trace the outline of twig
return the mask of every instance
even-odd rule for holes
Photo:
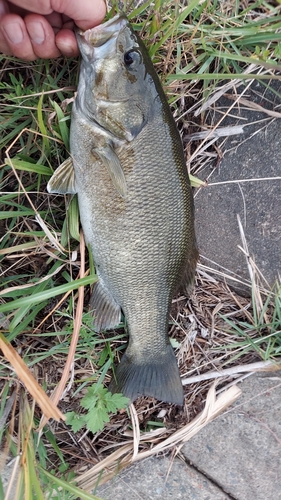
[[[225,94],[226,92],[234,87],[236,88],[243,84],[243,80],[242,82],[241,79],[237,78],[223,85],[219,88],[217,90],[207,101],[203,102],[205,100],[203,99],[188,109],[188,113],[190,113],[199,107],[200,108],[195,111],[194,116],[198,116],[207,109]],[[254,64],[250,64],[243,73],[246,74],[251,73],[257,69],[258,65]]]
[[[268,181],[272,181],[281,180],[281,176],[278,176],[274,177],[265,177],[261,178],[243,179],[238,179],[225,181],[210,183],[208,183],[208,187],[212,186],[228,184],[242,183],[245,182],[255,182]]]
[[[211,130],[207,130],[190,134],[188,134],[184,137],[190,140],[198,140],[203,139],[208,136],[208,137],[213,139],[213,137],[219,138],[222,137],[228,137],[234,135],[243,134],[244,132],[243,126],[230,126],[226,127],[221,127],[210,131]]]
[[[193,384],[194,383],[217,378],[235,375],[235,374],[248,372],[265,371],[277,370],[281,369],[281,363],[274,362],[270,361],[263,361],[261,362],[251,363],[247,365],[241,365],[232,367],[227,369],[215,371],[211,371],[203,374],[191,377],[188,377],[182,380],[183,385]]]
[[[239,100],[240,104],[247,106],[252,109],[259,112],[262,112],[272,117],[281,119],[281,113],[276,111],[267,109],[262,106],[257,104],[257,103],[247,100],[249,99],[242,98]],[[235,97],[232,95],[226,94],[225,97],[227,97],[229,99],[234,100]]]
[[[206,143],[209,138],[210,135],[218,128],[221,123],[230,112],[235,106],[239,100],[245,93],[251,85],[252,83],[252,79],[244,89],[241,94],[231,105],[228,110],[226,114],[223,115],[215,126],[203,140],[201,144],[199,145],[195,151],[190,157],[187,162],[189,166],[197,156],[202,152],[204,144]],[[199,115],[200,111],[200,110],[196,111]]]
[[[139,419],[135,408],[133,404],[132,403],[129,407],[131,419],[133,430],[133,434],[134,438],[133,441],[133,445],[134,447],[132,460],[134,460],[139,451],[140,435]]]
[[[252,284],[252,294],[253,308],[255,308],[259,316],[264,307],[260,291],[260,288],[257,282],[257,268],[254,262],[249,253],[247,242],[245,235],[244,230],[239,214],[237,214],[237,217],[240,235],[242,242],[243,248],[237,246],[244,252],[246,259],[248,269]],[[265,310],[263,314],[266,325],[269,324],[269,320]]]
[[[48,397],[42,388],[38,383],[31,371],[24,362],[18,353],[14,348],[7,340],[1,332],[0,334],[0,347],[6,359],[8,360],[18,377],[40,407],[43,413],[47,415],[47,419],[52,418],[58,421],[61,419],[65,421],[65,418],[61,411],[57,408],[56,404]]]

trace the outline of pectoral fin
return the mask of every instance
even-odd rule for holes
[[[72,160],[70,157],[66,160],[58,167],[49,181],[47,187],[48,193],[69,194],[74,194],[77,192],[75,188],[75,176],[73,164]]]
[[[92,154],[100,159],[108,170],[110,176],[114,186],[122,198],[125,198],[127,194],[127,185],[124,173],[119,159],[117,155],[113,149],[110,145],[105,145],[101,147],[97,147],[92,149]]]

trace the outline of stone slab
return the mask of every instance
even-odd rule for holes
[[[244,281],[249,279],[246,257],[237,247],[242,245],[237,219],[238,213],[242,222],[250,254],[271,286],[281,274],[281,180],[257,181],[226,184],[202,188],[195,194],[196,226],[200,254],[218,264],[210,266],[220,270],[227,269],[241,276]],[[264,119],[268,116],[263,113],[240,109],[233,112],[221,126],[232,125],[245,125],[243,135],[234,136],[229,138],[224,149],[229,149],[218,166],[213,171],[209,181],[213,183],[245,179],[250,179],[274,177],[281,177],[281,119],[275,119],[265,127]],[[268,101],[262,92],[264,88],[261,84],[255,83],[252,87],[256,90],[251,96],[246,95],[252,102],[256,102],[269,109],[273,107],[272,99],[280,106],[280,98],[267,91]],[[210,166],[200,173],[203,179],[207,178],[210,173]],[[229,107],[232,102],[225,98],[225,108]],[[236,287],[240,291],[250,291],[244,287]],[[280,92],[281,85],[278,81],[275,85]],[[245,120],[239,120],[237,115],[242,116]],[[236,112],[237,118],[233,117]]]
[[[230,500],[229,496],[210,481],[202,474],[192,467],[176,458],[171,466],[170,458],[166,457],[153,457],[134,464],[119,475],[108,485],[101,486],[95,494],[105,500],[165,500],[173,499],[192,500]]]
[[[242,390],[242,395],[230,409],[207,426],[198,434],[182,447],[182,451],[188,461],[209,477],[231,496],[238,500],[281,500],[281,376],[266,377],[262,376],[252,376],[239,385]]]

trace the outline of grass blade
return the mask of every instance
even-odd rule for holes
[[[48,290],[26,297],[14,300],[5,304],[0,305],[0,312],[5,312],[10,311],[16,309],[20,307],[37,304],[43,301],[65,293],[71,290],[75,290],[81,286],[91,285],[97,280],[97,276],[86,276],[86,277],[55,287],[50,290]]]

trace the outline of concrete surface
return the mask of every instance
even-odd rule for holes
[[[281,248],[280,244],[281,224],[281,179],[275,180],[241,183],[224,184],[200,189],[195,198],[197,236],[200,254],[217,263],[216,269],[225,268],[247,280],[249,276],[246,259],[242,252],[237,248],[241,241],[237,220],[238,213],[243,224],[250,255],[254,258],[257,265],[271,286],[281,274]],[[263,120],[269,117],[264,113],[246,110],[242,107],[238,110],[231,110],[231,117],[224,121],[220,126],[233,125],[245,125],[243,134],[228,138],[225,148],[232,150],[224,156],[219,166],[214,169],[209,180],[210,184],[214,183],[234,180],[273,177],[281,177],[281,119],[270,120],[266,124]],[[259,83],[255,83],[251,92],[246,93],[245,97],[269,110],[281,102],[279,97],[268,91],[264,94],[264,86]],[[218,105],[226,109],[234,102],[224,98]],[[199,173],[202,179],[207,178],[210,173],[210,166]],[[278,80],[275,84],[275,90],[281,92],[281,84]],[[235,114],[245,119],[243,120],[232,118]],[[240,86],[239,93],[243,92]],[[248,289],[242,288],[243,292]]]
[[[272,377],[252,376],[239,385],[242,391],[242,395],[231,409],[203,429],[201,433],[185,444],[182,450],[185,456],[193,465],[210,478],[233,498],[241,500],[281,500],[281,376]]]
[[[164,457],[154,457],[142,461],[134,465],[115,478],[110,485],[105,485],[99,489],[96,494],[100,497],[106,500],[139,500],[174,499],[215,500],[228,500],[230,497],[193,467],[177,459],[173,461],[172,467],[169,474],[170,464],[170,458]]]
[[[98,489],[96,494],[104,500],[151,500],[158,499],[213,500],[281,500],[281,376],[275,375],[267,376],[255,375],[248,378],[238,386],[242,389],[242,395],[236,403],[183,446],[182,451],[185,461],[175,458],[169,474],[170,459],[166,457],[154,457],[136,464],[124,471],[110,483]]]

